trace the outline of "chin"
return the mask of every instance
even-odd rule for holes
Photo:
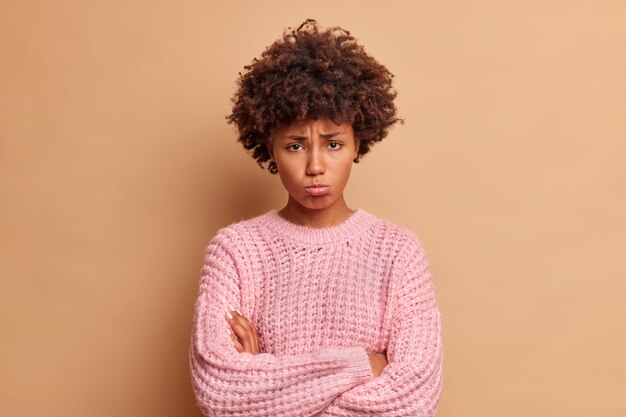
[[[329,196],[315,197],[306,196],[301,199],[297,200],[300,205],[308,209],[317,210],[325,209],[333,206],[336,201]]]

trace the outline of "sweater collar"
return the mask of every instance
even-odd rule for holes
[[[357,208],[348,218],[341,223],[333,226],[319,228],[295,224],[281,217],[276,210],[269,211],[263,218],[263,224],[270,229],[276,234],[287,240],[293,241],[305,246],[336,243],[350,240],[360,234],[370,226],[375,218],[374,216],[361,208]]]

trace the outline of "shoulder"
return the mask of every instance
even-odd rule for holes
[[[404,290],[413,295],[426,294],[434,295],[435,283],[430,268],[430,263],[425,249],[421,239],[414,231],[407,227],[381,218],[379,228],[384,231],[384,235],[389,244],[394,244],[392,266],[393,276],[397,278],[397,282]]]
[[[394,262],[398,264],[405,264],[412,259],[425,257],[424,247],[422,241],[416,232],[405,226],[396,222],[370,214],[376,220],[372,223],[374,226],[372,231],[376,239],[381,241],[385,246],[394,246],[395,257]]]
[[[421,245],[421,241],[414,231],[403,225],[387,219],[378,216],[368,212],[368,216],[372,218],[371,225],[372,223],[372,231],[381,238],[383,238],[387,241],[400,243],[404,246],[408,245],[412,246]]]
[[[215,233],[204,247],[204,264],[214,267],[219,265],[221,268],[230,267],[241,268],[247,265],[248,254],[258,240],[261,232],[258,226],[259,221],[268,213],[252,218],[235,221],[217,230]]]
[[[268,212],[251,218],[235,221],[218,229],[209,242],[209,247],[214,246],[219,246],[228,249],[235,249],[243,245],[244,246],[254,241],[262,232],[259,227],[266,221],[271,212]]]

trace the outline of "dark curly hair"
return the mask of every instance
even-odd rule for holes
[[[336,26],[320,31],[315,20],[308,19],[296,29],[289,28],[284,31],[282,37],[266,48],[259,59],[254,58],[251,64],[244,67],[245,73],[239,73],[238,87],[232,98],[233,106],[231,115],[225,116],[229,124],[235,124],[239,134],[238,139],[262,168],[266,168],[274,175],[278,168],[268,152],[267,141],[277,128],[294,122],[329,117],[335,124],[348,123],[352,125],[355,137],[360,141],[356,162],[369,151],[372,145],[386,137],[391,127],[397,122],[404,123],[402,119],[396,117],[397,111],[394,101],[397,93],[392,87],[393,74],[384,66],[366,53],[364,49],[348,31]]]

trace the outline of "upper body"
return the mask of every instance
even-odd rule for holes
[[[320,229],[291,223],[274,211],[221,229],[207,247],[196,310],[192,357],[193,382],[201,406],[208,415],[309,416],[349,416],[372,415],[397,416],[431,416],[435,413],[441,388],[442,354],[440,313],[436,303],[433,281],[422,244],[414,234],[403,227],[381,219],[360,208],[340,224]],[[260,354],[239,353],[234,348],[223,313],[228,306],[234,307],[251,321],[258,332]],[[389,364],[378,378],[373,378],[367,353],[386,353]]]
[[[191,345],[189,354],[193,386],[198,405],[207,416],[325,416],[434,417],[437,409],[442,383],[441,317],[435,298],[435,290],[424,249],[419,239],[408,229],[379,218],[362,209],[352,210],[343,197],[353,165],[387,134],[388,130],[397,120],[390,71],[365,53],[345,29],[335,28],[320,32],[310,20],[269,47],[241,76],[229,121],[237,124],[240,141],[262,167],[279,176],[288,197],[284,208],[220,228],[206,249],[194,315]]]

